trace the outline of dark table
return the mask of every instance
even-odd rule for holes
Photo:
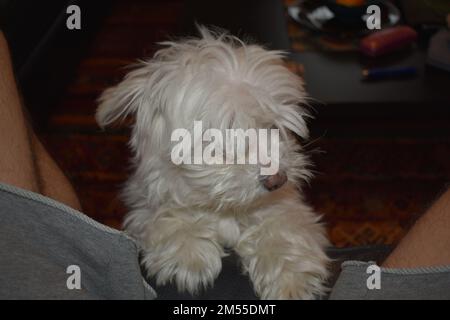
[[[425,65],[426,54],[424,50],[416,48],[391,56],[383,57],[375,61],[371,61],[354,52],[348,53],[304,52],[290,54],[293,60],[300,62],[304,65],[305,72],[304,76],[309,94],[314,98],[331,105],[362,104],[379,106],[386,105],[392,106],[394,104],[405,105],[418,110],[418,107],[424,107],[429,112],[435,112],[450,111],[450,73]],[[368,66],[378,67],[397,66],[415,66],[418,70],[418,74],[413,77],[401,79],[394,79],[375,81],[362,81],[361,69]],[[381,108],[378,110],[389,111]]]
[[[322,117],[401,116],[420,116],[426,113],[435,117],[450,117],[450,73],[425,66],[426,50],[423,45],[409,50],[405,50],[374,61],[365,58],[356,52],[331,52],[310,51],[290,54],[291,59],[303,64],[305,69],[304,76],[309,94],[316,100],[315,107]],[[283,3],[279,0],[256,0],[238,1],[234,0],[217,2],[201,0],[187,0],[189,10],[183,31],[192,32],[193,21],[210,25],[215,25],[229,30],[234,34],[247,35],[272,49],[291,50],[287,30],[287,17]],[[417,76],[409,79],[378,81],[380,82],[365,82],[361,80],[361,72],[364,66],[416,66],[419,72]]]

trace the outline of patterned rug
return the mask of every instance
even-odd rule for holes
[[[323,137],[314,141],[307,147],[315,163],[316,177],[309,186],[304,188],[308,201],[322,214],[333,243],[338,246],[350,246],[380,243],[387,244],[395,243],[404,234],[413,218],[422,213],[442,189],[450,177],[450,145],[448,137],[420,138],[411,137],[397,138],[388,138],[381,136],[332,138]],[[89,54],[79,65],[76,78],[68,88],[62,101],[50,116],[48,128],[41,134],[50,152],[72,180],[79,195],[86,214],[99,221],[118,229],[126,210],[117,194],[127,175],[129,152],[127,147],[128,129],[122,128],[101,132],[95,123],[94,118],[97,97],[106,87],[119,81],[125,73],[124,66],[155,51],[154,44],[175,31],[183,8],[182,1],[118,1],[95,38]],[[301,66],[290,64],[296,72],[301,72]],[[331,121],[332,125],[336,127],[349,125]],[[363,128],[375,123],[358,123]]]

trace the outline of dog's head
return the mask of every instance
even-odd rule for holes
[[[106,90],[101,97],[96,119],[102,127],[130,114],[135,117],[130,144],[133,150],[136,169],[134,179],[142,180],[142,186],[147,185],[149,193],[158,194],[160,200],[172,200],[181,205],[208,207],[217,210],[250,205],[261,196],[282,187],[286,180],[295,183],[309,176],[308,162],[294,136],[307,137],[308,131],[304,119],[307,114],[303,107],[305,96],[301,79],[286,68],[282,60],[282,52],[268,51],[257,45],[248,45],[236,38],[223,33],[214,33],[200,26],[201,38],[162,43],[165,47],[157,52],[152,59],[144,61],[116,86]],[[260,160],[262,137],[258,134],[262,129],[267,130],[268,149],[273,151],[277,131],[279,139],[279,155],[268,152],[269,162]],[[230,161],[230,143],[237,147],[236,139],[226,139],[230,134],[230,129],[236,129],[235,134],[244,132],[246,145],[234,149],[235,161]],[[256,133],[258,146],[251,146],[251,131]],[[247,156],[245,163],[238,162],[239,151]],[[250,161],[250,155],[258,154],[256,162]],[[197,159],[208,154],[212,159]],[[276,171],[261,170],[269,166]],[[191,157],[191,161],[177,161]]]

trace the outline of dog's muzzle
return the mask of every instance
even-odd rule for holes
[[[283,186],[286,182],[287,181],[287,177],[285,173],[283,172],[278,172],[277,174],[268,176],[263,176],[261,177],[261,181],[264,187],[269,191],[273,191],[278,189]]]

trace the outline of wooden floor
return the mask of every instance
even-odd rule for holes
[[[324,135],[307,147],[316,164],[316,178],[305,189],[308,201],[323,215],[333,243],[338,246],[345,246],[380,243],[392,243],[398,240],[406,230],[412,217],[421,213],[442,189],[450,177],[450,145],[448,136],[436,136],[425,138],[403,135],[387,137],[380,134],[363,137],[328,137]],[[118,1],[96,35],[88,54],[78,67],[76,79],[69,85],[60,104],[51,114],[48,126],[42,135],[51,153],[71,178],[80,197],[86,214],[103,223],[118,228],[126,210],[118,197],[118,191],[126,178],[129,154],[127,147],[128,129],[122,128],[101,132],[95,123],[94,118],[97,97],[107,87],[119,81],[126,72],[124,67],[139,58],[151,55],[156,49],[155,43],[162,40],[175,31],[183,9],[182,1]],[[377,125],[373,123],[358,123],[362,127]],[[340,124],[333,123],[336,131]],[[320,123],[320,113],[317,117]]]

